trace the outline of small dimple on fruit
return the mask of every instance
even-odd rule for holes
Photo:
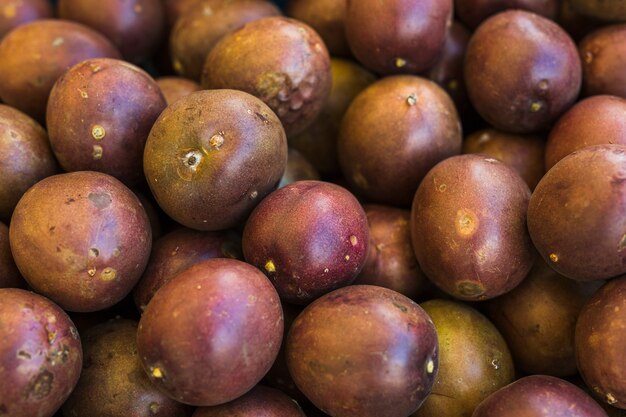
[[[250,199],[252,199],[252,200],[256,198],[257,198],[258,194],[259,193],[255,190],[250,193]]]
[[[276,272],[276,267],[273,261],[272,260],[268,260],[265,264],[264,267],[266,271],[272,273]]]
[[[94,160],[99,160],[102,158],[103,154],[103,149],[102,147],[98,145],[94,145],[93,147],[92,156]]]
[[[543,106],[541,102],[536,101],[531,103],[530,108],[531,112],[537,112],[541,110]]]
[[[97,73],[97,72],[101,71],[102,68],[99,65],[95,64],[90,64],[90,69],[91,69],[93,73]]]
[[[89,267],[87,271],[88,275],[91,277],[95,276],[95,275],[97,271],[96,267]]]
[[[92,257],[98,257],[99,255],[99,250],[97,248],[93,247],[89,249],[89,256]]]
[[[554,262],[555,263],[559,261],[559,258],[557,254],[555,253],[551,253],[549,256],[550,261]]]
[[[447,185],[446,184],[442,184],[438,186],[438,191],[441,192],[445,192],[447,188]]]
[[[105,267],[107,268],[104,268],[100,275],[100,279],[104,281],[111,281],[115,279],[117,275],[117,271],[113,268],[109,267]]]
[[[433,360],[431,359],[429,359],[426,365],[426,370],[428,374],[432,374],[434,371],[435,365]]]
[[[478,222],[475,216],[468,210],[461,209],[457,211],[456,224],[457,233],[463,237],[469,237],[473,235],[476,231]]]
[[[538,84],[538,88],[543,91],[544,91],[548,90],[549,86],[549,81],[546,79],[542,79]]]
[[[498,370],[500,367],[500,363],[498,359],[493,359],[491,362],[491,364],[495,370]]]
[[[219,133],[214,135],[209,139],[209,144],[210,148],[215,150],[219,150],[224,143],[224,138],[223,133]]]
[[[103,126],[96,124],[92,126],[92,130],[91,131],[93,138],[97,140],[101,140],[105,137],[106,133],[106,132]]]
[[[606,400],[608,404],[612,405],[616,403],[617,403],[617,399],[615,397],[612,393],[607,393],[606,396]]]
[[[400,57],[397,57],[395,61],[395,65],[397,68],[401,68],[405,66],[406,66],[407,62],[406,60]]]
[[[411,93],[407,98],[407,100],[406,100],[409,106],[412,106],[416,104],[417,102],[417,98],[415,93]]]
[[[356,246],[358,242],[358,240],[356,236],[355,235],[351,235],[349,239],[352,246]]]
[[[82,98],[87,99],[89,97],[87,91],[82,89],[77,89],[80,94]]]

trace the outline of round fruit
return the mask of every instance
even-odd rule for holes
[[[228,403],[212,407],[201,407],[196,410],[192,417],[299,417],[306,417],[297,402],[293,400],[281,391],[271,388],[258,385],[244,395]]]
[[[583,93],[588,96],[606,94],[626,98],[626,78],[623,73],[623,63],[626,58],[626,24],[621,24],[602,27],[590,33],[580,42],[579,49],[583,72]]]

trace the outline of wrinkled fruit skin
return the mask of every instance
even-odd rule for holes
[[[626,358],[624,354],[624,347],[626,343],[626,335],[623,330],[626,325],[626,277],[621,277],[610,281],[592,296],[582,309],[577,321],[575,337],[576,358],[579,371],[586,384],[598,398],[609,405],[622,409],[626,409],[626,387],[624,383],[626,376]]]
[[[555,377],[542,375],[532,375],[517,380],[487,397],[475,410],[472,417],[543,417],[570,416],[574,415],[578,417],[606,417],[605,411],[592,398],[579,388],[569,382]]]
[[[607,279],[626,273],[626,187],[626,145],[597,145],[574,152],[560,161],[542,178],[531,198],[528,209],[528,228],[535,247],[547,263],[559,273],[569,278],[581,281],[590,281]]]
[[[352,282],[363,267],[369,246],[369,234],[366,216],[360,204],[350,192],[337,185],[320,181],[298,181],[276,191],[263,200],[248,219],[243,233],[242,244],[245,259],[265,273],[271,280],[283,300],[298,304],[306,304],[321,295]]]
[[[417,409],[430,392],[438,369],[438,344],[436,331],[431,320],[421,307],[401,294],[385,288],[365,285],[353,285],[333,291],[310,304],[296,319],[288,335],[286,349],[287,364],[297,386],[316,406],[326,413],[336,417],[388,417],[407,416]]]
[[[213,406],[228,402],[246,393],[268,372],[278,353],[283,335],[283,315],[278,295],[268,279],[254,267],[240,261],[229,259],[211,259],[195,265],[180,274],[156,293],[141,318],[137,335],[139,355],[144,369],[153,383],[175,400],[195,406]]]
[[[0,386],[0,415],[14,417],[51,417],[69,396],[77,382],[81,373],[82,357],[81,342],[77,331],[72,322],[63,310],[51,301],[37,294],[19,289],[0,289],[0,333],[4,336],[0,337],[0,377],[3,382]]]
[[[160,207],[172,218],[183,225],[198,230],[223,230],[233,227],[246,218],[259,201],[276,188],[283,174],[287,161],[287,140],[279,118],[263,102],[248,93],[232,90],[206,90],[196,92],[178,100],[163,111],[152,128],[144,150],[144,172],[151,190]]]
[[[78,312],[87,312],[101,310],[111,306],[123,299],[136,284],[144,270],[149,258],[152,242],[150,222],[136,195],[116,179],[106,174],[88,171],[81,171],[56,175],[42,180],[28,190],[15,209],[9,231],[11,248],[18,268],[28,283],[38,292],[50,298],[66,310]]]

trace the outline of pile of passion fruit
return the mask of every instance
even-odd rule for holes
[[[626,23],[626,2],[595,0],[290,0],[280,5],[264,0],[2,0],[0,8],[0,417],[557,417],[626,416]]]

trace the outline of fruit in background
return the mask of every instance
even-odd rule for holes
[[[621,24],[601,27],[588,34],[579,44],[579,50],[583,73],[583,93],[588,96],[604,94],[613,95],[626,98],[626,78],[623,74],[623,63],[626,58],[626,24]]]
[[[2,13],[0,13],[0,39],[13,29],[18,26],[34,20],[53,18],[53,9],[49,0],[5,0],[2,5]]]
[[[155,79],[166,101],[167,105],[171,105],[177,100],[201,89],[200,85],[194,81],[181,77],[171,76],[168,76]]]
[[[328,49],[331,56],[349,57],[351,54],[345,35],[345,16],[347,9],[348,0],[288,0],[286,6],[286,14],[293,18],[308,24],[320,35]]]
[[[559,0],[460,0],[454,0],[454,7],[455,16],[470,28],[475,29],[485,20],[490,16],[509,9],[517,9],[524,10],[538,14],[554,21],[557,16],[559,8]]]

